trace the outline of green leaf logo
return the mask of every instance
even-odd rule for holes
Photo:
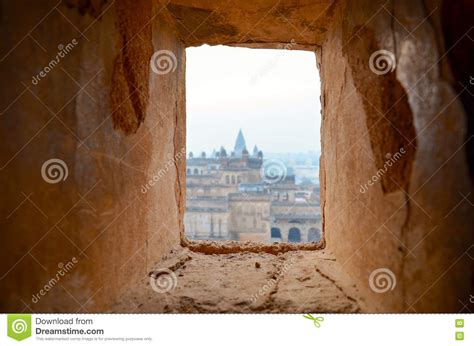
[[[18,341],[21,341],[31,336],[31,314],[8,314],[7,317],[7,335],[12,338]]]

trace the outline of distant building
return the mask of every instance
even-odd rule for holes
[[[233,150],[229,156],[223,146],[208,158],[204,152],[197,158],[190,152],[187,159],[186,180],[186,201],[185,228],[186,234],[190,239],[239,240],[261,241],[265,243],[278,242],[316,242],[321,240],[321,221],[319,197],[319,186],[307,182],[303,185],[296,185],[294,175],[289,175],[276,182],[269,182],[262,177],[263,153],[254,145],[252,156],[248,152],[243,134],[240,129]]]
[[[246,143],[241,129],[240,129],[236,140],[234,148],[234,152],[236,156],[241,156],[244,150],[248,150],[246,148]]]

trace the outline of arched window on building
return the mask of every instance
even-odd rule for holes
[[[319,242],[321,239],[322,233],[320,229],[318,228],[310,228],[308,232],[308,242]]]
[[[293,243],[301,242],[301,233],[300,229],[294,227],[290,229],[288,235],[288,242]]]
[[[232,179],[232,184],[236,184],[235,176],[233,174]]]
[[[230,179],[229,175],[226,175],[225,180],[226,180],[226,184],[230,184]]]
[[[191,174],[191,169],[188,168],[186,172],[188,173],[186,174]]]
[[[196,167],[193,171],[193,174],[198,175],[199,173],[198,169]]]
[[[280,242],[281,240],[281,232],[280,228],[274,227],[272,227],[271,230],[271,241],[274,242]]]

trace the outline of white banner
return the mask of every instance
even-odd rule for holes
[[[248,315],[238,314],[49,314],[1,314],[0,319],[2,334],[0,338],[0,345],[18,345],[19,340],[22,345],[123,345],[129,343],[140,345],[212,345],[220,346],[281,345],[375,345],[379,346],[422,345],[439,346],[456,345],[474,345],[474,317],[466,314],[275,314]]]

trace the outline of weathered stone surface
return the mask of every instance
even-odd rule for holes
[[[333,18],[336,4],[335,0],[314,1],[310,0],[290,1],[277,1],[271,0],[249,1],[244,0],[234,1],[224,0],[220,1],[198,0],[174,0],[170,1],[161,1],[172,16],[176,21],[179,36],[186,46],[192,46],[204,44],[220,44],[259,47],[277,47],[281,43],[288,43],[294,41],[298,44],[298,48],[314,50],[315,46],[322,43],[326,32]]]
[[[320,64],[323,86],[322,165],[325,230],[327,245],[365,293],[370,310],[387,311],[458,311],[469,295],[471,257],[466,253],[473,243],[472,222],[472,206],[462,197],[470,194],[470,184],[464,152],[466,124],[466,117],[447,77],[442,76],[440,72],[446,62],[440,59],[443,55],[439,42],[441,34],[432,23],[439,17],[439,7],[434,6],[431,15],[421,1],[398,1],[382,6],[384,1],[365,1],[342,6],[341,13],[342,22],[335,22],[322,49]],[[373,293],[368,284],[371,272],[378,268],[387,268],[395,273],[397,284],[393,291],[382,294]],[[381,48],[393,52],[397,69],[384,75],[375,75],[368,67],[370,55]],[[361,186],[377,174],[386,153],[392,154],[400,146],[407,147],[405,156],[383,175],[381,181],[361,193]]]
[[[115,305],[110,308],[114,312],[186,312],[190,313],[203,312],[211,313],[234,312],[250,313],[257,312],[297,312],[314,311],[337,312],[360,312],[360,298],[356,289],[352,287],[346,273],[342,271],[339,265],[332,255],[325,251],[313,252],[297,251],[279,255],[244,253],[221,255],[208,255],[187,251],[171,254],[170,259],[155,264],[155,270],[171,269],[175,274],[174,278],[169,276],[156,283],[148,277],[141,280],[136,290],[124,294]],[[261,266],[256,269],[255,260]]]
[[[54,1],[28,2],[2,2],[2,13],[9,13],[2,20],[2,112],[1,128],[2,146],[0,150],[2,183],[0,241],[3,245],[1,262],[0,307],[2,311],[24,310],[26,303],[33,311],[100,311],[149,270],[149,265],[179,243],[179,216],[183,214],[178,202],[183,199],[177,177],[181,165],[179,159],[143,194],[143,186],[157,175],[169,159],[184,149],[184,50],[164,17],[147,1],[133,1],[137,10],[146,7],[146,18],[153,14],[150,28],[132,37],[139,29],[129,23],[144,24],[145,11],[134,12],[123,8],[124,1],[104,9],[99,19]],[[168,49],[176,53],[177,64],[174,74],[158,75],[149,70],[151,54],[157,49]],[[56,184],[48,184],[42,179],[41,168],[44,162],[52,158],[62,159],[68,167],[68,178]],[[46,295],[37,303],[32,303],[32,295],[38,293],[59,270],[58,264],[68,262],[73,256],[78,259],[77,265]],[[65,45],[75,38],[79,43],[35,86],[30,80],[56,56],[58,43]],[[122,68],[116,69],[117,59],[121,59]],[[136,112],[133,105],[136,100],[140,113]],[[25,35],[40,22],[30,36]],[[116,84],[120,77],[126,85]],[[122,112],[117,123],[116,112]],[[126,109],[120,111],[120,101]]]
[[[238,1],[174,0],[170,2],[146,1],[2,2],[1,92],[1,212],[0,311],[129,311],[149,296],[151,302],[138,307],[139,311],[325,311],[458,312],[472,290],[473,231],[471,183],[464,149],[469,137],[465,112],[455,90],[441,30],[440,1],[298,1]],[[183,224],[185,189],[185,46],[202,44],[225,44],[261,48],[278,47],[293,40],[297,43],[291,48],[316,50],[322,82],[322,134],[321,187],[326,250],[307,247],[306,251],[285,245],[275,248],[262,248],[257,245],[190,243],[184,239]],[[181,285],[161,302],[146,286],[148,272],[168,265],[174,262]],[[397,278],[393,290],[378,295],[369,286],[369,275],[378,268],[389,268]],[[42,164],[52,158],[62,159],[69,170],[66,180],[49,185],[41,175]],[[389,50],[395,57],[396,67],[385,75],[375,75],[368,64],[375,50]],[[299,259],[255,305],[246,303],[255,291],[293,258]],[[78,263],[38,303],[31,300],[58,271],[58,267],[76,257]],[[171,72],[157,75],[150,66],[153,52],[170,51],[175,58]],[[388,156],[403,147],[406,153],[362,193],[361,186],[378,173]],[[56,57],[59,45],[65,46],[74,39],[79,43],[35,83],[31,81]],[[198,251],[182,264],[182,254],[188,248]],[[211,285],[220,285],[217,293]]]

